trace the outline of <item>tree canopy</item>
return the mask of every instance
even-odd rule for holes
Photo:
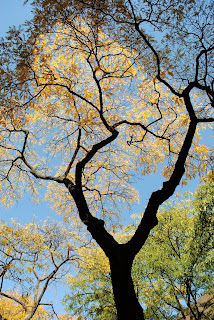
[[[211,148],[201,140],[201,133],[214,122],[213,109],[213,34],[212,30],[213,12],[212,2],[199,0],[181,1],[126,1],[36,0],[32,2],[34,18],[18,29],[11,28],[6,38],[0,41],[0,103],[0,155],[1,201],[6,207],[29,191],[36,200],[42,186],[48,186],[45,198],[51,202],[54,208],[76,223],[79,218],[110,260],[111,274],[118,319],[144,319],[143,312],[135,294],[131,277],[131,269],[134,258],[144,244],[151,230],[158,222],[156,215],[159,207],[172,195],[183,178],[188,179],[205,172],[212,165],[213,157]],[[119,244],[111,234],[125,208],[139,199],[133,185],[134,177],[153,173],[158,171],[163,173],[166,180],[162,188],[152,193],[138,227],[132,237],[126,244]]]

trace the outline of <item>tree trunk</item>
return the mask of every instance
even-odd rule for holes
[[[115,258],[110,258],[111,277],[113,289],[114,298],[116,306],[117,312],[117,320],[145,320],[143,310],[138,300],[135,292],[133,283],[131,275],[132,261],[130,261],[126,258],[117,255]]]

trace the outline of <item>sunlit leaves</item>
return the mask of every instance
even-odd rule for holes
[[[42,312],[41,316],[45,319],[49,319],[49,313],[42,309],[43,297],[48,287],[55,282],[61,280],[71,269],[78,260],[78,250],[80,238],[74,232],[67,229],[61,224],[57,223],[44,222],[43,225],[38,225],[33,222],[25,225],[22,225],[14,221],[9,224],[7,224],[2,221],[0,227],[0,275],[1,279],[0,302],[4,302],[5,306],[1,315],[6,314],[13,319],[31,319],[35,315],[35,319],[40,318],[40,311]],[[10,311],[7,306],[15,305]],[[51,307],[52,300],[49,304]]]
[[[13,320],[25,320],[26,314],[25,310],[19,305],[18,305],[10,299],[6,298],[0,297],[0,314],[2,317],[2,319]],[[33,318],[33,319],[38,320],[51,320],[52,318],[47,310],[44,308],[40,306],[37,311]],[[8,292],[8,295],[12,294],[13,295],[18,299],[20,299],[28,304],[30,310],[32,303],[31,297],[27,296],[22,296],[18,294],[15,292]]]
[[[114,22],[108,14],[108,4],[100,3],[104,13],[98,14],[99,10],[90,11],[90,1],[83,6],[77,0],[71,8],[69,1],[54,3],[47,1],[34,1],[34,19],[26,25],[26,29],[12,29],[5,40],[1,44],[1,59],[2,63],[1,76],[2,89],[1,96],[1,133],[0,154],[1,158],[2,204],[11,205],[14,200],[22,196],[22,190],[30,191],[34,198],[38,198],[38,187],[42,186],[45,179],[63,177],[65,173],[74,182],[76,164],[84,158],[94,145],[108,136],[113,128],[119,131],[118,137],[112,144],[97,152],[92,161],[86,165],[83,177],[84,194],[96,213],[110,221],[111,216],[122,209],[124,202],[128,206],[139,198],[131,185],[133,174],[140,172],[144,175],[155,172],[164,164],[163,174],[168,178],[171,174],[189,124],[189,117],[182,98],[171,93],[169,89],[156,79],[155,55],[150,55],[147,47],[131,26],[125,24],[133,19],[128,3],[117,2],[111,5],[115,18]],[[135,2],[133,9],[139,11],[138,20],[145,15],[150,22],[154,20],[158,28],[171,28],[174,22],[184,19],[185,9],[183,5],[169,6],[164,1],[161,6],[157,3],[152,6],[152,12],[149,3]],[[199,134],[195,140],[191,154],[186,163],[186,178],[192,177],[198,172],[202,174],[205,170],[210,154],[209,148],[199,144]],[[70,213],[74,212],[70,196],[63,196],[64,188],[52,184],[45,198],[55,202],[54,207],[68,215],[70,206]],[[206,95],[201,99],[201,91],[194,91],[193,98],[196,112],[199,117],[208,117],[212,115]],[[183,87],[179,79],[175,79],[170,67],[170,49],[166,46],[167,52],[160,52],[163,78],[170,76],[171,85]],[[19,191],[13,187],[17,182],[20,186]],[[173,11],[175,21],[173,22],[170,15]],[[123,26],[121,18],[127,17]],[[35,182],[38,177],[42,177],[41,182]],[[190,9],[193,10],[193,4],[189,3]]]

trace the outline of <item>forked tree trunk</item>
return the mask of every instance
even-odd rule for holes
[[[131,275],[132,261],[130,261],[126,258],[117,257],[112,259],[110,259],[111,277],[113,289],[114,298],[116,306],[117,312],[117,320],[145,320],[143,310],[137,298],[134,288],[134,286]]]
[[[80,217],[87,226],[88,230],[103,250],[108,258],[110,263],[111,275],[115,305],[117,310],[117,320],[145,320],[143,310],[137,299],[131,275],[132,264],[137,251],[135,254],[126,248],[126,245],[118,244],[115,240],[112,235],[108,233],[104,227],[104,222],[92,216],[89,210],[81,188],[73,188],[68,179],[66,180],[66,184],[76,204],[79,211]]]

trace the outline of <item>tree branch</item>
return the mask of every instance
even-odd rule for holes
[[[169,180],[163,183],[163,186],[161,190],[158,190],[152,193],[147,206],[145,210],[144,215],[135,233],[128,243],[125,244],[125,245],[129,251],[130,255],[135,256],[139,251],[145,242],[151,230],[158,222],[156,215],[159,207],[162,203],[168,199],[173,194],[181,179],[185,171],[185,162],[187,158],[196,130],[197,125],[197,121],[191,121],[184,141],[179,154],[172,174]]]

